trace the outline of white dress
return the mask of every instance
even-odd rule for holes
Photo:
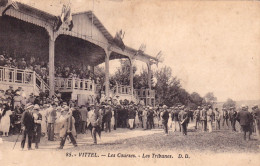
[[[115,124],[114,111],[112,111],[111,126],[113,130]]]
[[[170,113],[169,115],[168,124],[168,128],[171,129],[172,127],[172,118]]]
[[[11,112],[13,111],[9,110],[7,111],[6,111],[5,115],[1,118],[0,127],[0,131],[4,132],[5,134],[5,132],[8,133],[10,128],[10,115],[13,113]]]
[[[47,133],[47,119],[46,115],[47,111],[46,109],[41,109],[40,112],[42,116],[41,127],[42,133]]]
[[[136,110],[135,122],[136,126],[139,126],[139,119],[138,112]]]

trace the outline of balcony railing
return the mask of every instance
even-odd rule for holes
[[[131,95],[131,86],[120,85],[116,85],[116,86],[112,88],[114,94],[127,94]]]
[[[146,89],[134,89],[133,94],[133,96],[140,98],[147,98],[145,97],[154,98],[155,96],[155,92],[154,90]],[[112,90],[114,94],[126,94],[131,95],[131,86],[119,85],[117,85],[110,90]]]
[[[94,81],[86,79],[69,78],[65,78],[57,77],[55,79],[55,88],[61,90],[80,90],[91,91],[95,92],[95,85]]]
[[[140,98],[147,98],[145,97],[154,98],[155,96],[155,91],[154,90],[146,89],[135,89],[134,94]]]
[[[23,84],[32,85],[34,84],[34,73],[33,71],[17,69],[15,68],[4,67],[0,66],[0,81],[2,82],[15,83],[19,83]]]

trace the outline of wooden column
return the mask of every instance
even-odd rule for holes
[[[134,89],[133,84],[133,60],[131,59],[129,59],[130,63],[130,83],[131,91],[131,95],[133,95],[133,87]]]
[[[105,50],[106,55],[105,58],[105,93],[106,97],[109,97],[109,88],[110,90],[109,84],[110,86],[109,80],[110,76],[109,75],[109,59],[111,52],[112,51]]]
[[[148,84],[149,90],[147,91],[146,89],[146,105],[151,105],[151,99],[148,94],[149,93],[147,92],[151,90],[151,85],[152,87],[151,82],[151,64],[149,63],[147,63],[148,69],[148,79],[147,77],[148,81]]]
[[[55,91],[55,74],[54,76],[55,68],[54,64],[55,50],[55,40],[53,40],[50,36],[49,41],[49,83],[50,91],[49,95],[50,97],[54,95]]]
[[[151,85],[152,87],[151,82],[151,64],[149,63],[147,63],[148,71],[148,79],[147,77],[148,81],[148,86],[151,91]]]

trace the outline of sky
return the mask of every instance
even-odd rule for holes
[[[209,92],[213,92],[219,101],[224,101],[228,98],[235,100],[260,100],[260,94],[260,2],[252,1],[194,1],[144,0],[71,0],[72,6],[72,12],[80,12],[94,9],[94,13],[113,36],[118,30],[123,29],[125,33],[124,43],[129,46],[138,49],[142,43],[146,44],[146,53],[152,56],[156,56],[159,51],[163,52],[164,61],[157,67],[170,66],[173,72],[173,76],[177,76],[181,81],[182,86],[190,93],[197,92],[202,96]],[[62,3],[70,0],[48,0],[43,2],[35,0],[17,0],[58,15],[60,14],[59,9]],[[118,66],[118,62],[113,61],[110,63],[112,73]],[[136,62],[138,69],[145,67],[143,63]],[[152,69],[156,69],[155,65]]]

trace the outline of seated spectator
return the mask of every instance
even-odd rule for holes
[[[18,69],[22,69],[25,70],[27,65],[23,57],[18,63]]]
[[[17,68],[17,64],[16,59],[12,59],[11,64],[12,69],[13,68]]]
[[[0,55],[0,66],[5,66],[6,62],[4,55]]]
[[[9,86],[9,89],[6,90],[5,94],[7,98],[13,98],[14,94],[13,86]]]

